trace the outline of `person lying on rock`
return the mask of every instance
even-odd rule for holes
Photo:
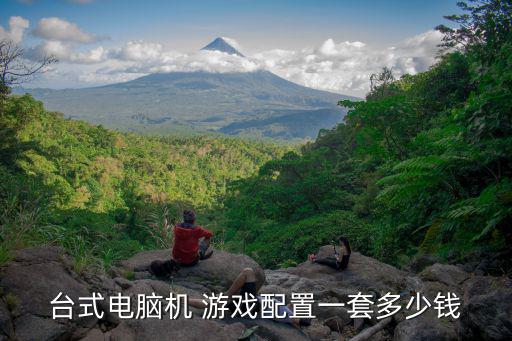
[[[260,313],[261,307],[261,296],[258,295],[256,287],[256,276],[254,270],[251,268],[244,268],[235,279],[228,290],[225,294],[229,299],[227,306],[232,314],[236,311],[236,307],[232,300],[232,295],[240,295],[243,297],[250,294],[258,300],[251,310],[251,313],[256,314]],[[309,319],[297,318],[292,318],[293,313],[291,304],[287,306],[279,304],[277,312],[279,316],[286,316],[282,318],[276,318],[275,321],[289,324],[300,329],[300,326],[308,326],[312,323]],[[197,299],[189,298],[188,303],[191,306],[199,309],[203,309],[207,308],[207,304],[201,299]],[[241,309],[248,309],[248,306],[242,306]],[[281,303],[278,299],[274,298],[276,302]]]
[[[344,236],[338,237],[340,252],[339,254],[336,248],[333,244],[334,252],[334,257],[330,257],[322,258],[318,259],[315,254],[310,254],[308,257],[309,260],[314,263],[325,265],[337,270],[342,271],[346,269],[348,265],[351,253],[350,245],[348,239]],[[339,256],[341,252],[341,257]]]
[[[209,258],[213,253],[212,249],[207,253],[210,243],[210,239],[213,235],[213,233],[195,224],[195,212],[186,209],[183,213],[183,222],[178,224],[173,228],[174,240],[171,259],[163,261],[159,260],[155,260],[149,265],[149,272],[159,278],[167,278],[177,272],[181,266],[192,266],[197,264],[199,260],[203,260]]]
[[[183,222],[178,224],[173,228],[174,242],[172,252],[172,260],[182,266],[192,266],[197,264],[199,260],[203,260],[209,258],[213,253],[212,249],[208,252],[207,252],[210,245],[210,239],[213,235],[212,231],[207,230],[200,226],[195,224],[195,213],[191,210],[185,210],[183,213]]]

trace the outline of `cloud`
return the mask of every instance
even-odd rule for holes
[[[146,61],[148,62],[157,60],[161,57],[163,48],[162,44],[145,42],[140,40],[138,41],[130,41],[124,45],[121,49],[112,53],[112,57],[118,58],[122,60],[133,61]]]
[[[48,18],[42,18],[38,23],[37,27],[33,30],[33,34],[45,40],[74,42],[79,43],[90,43],[106,39],[104,36],[98,36],[85,32],[79,28],[76,24],[57,17],[50,17]]]
[[[9,30],[5,30],[1,25],[0,28],[0,40],[9,40],[15,43],[19,43],[22,41],[25,30],[29,27],[29,21],[19,16],[12,16],[9,20]]]
[[[298,51],[285,50],[279,49],[262,52],[252,56],[266,68],[285,78],[310,87],[342,93],[358,95],[363,95],[369,90],[369,78],[371,74],[377,72],[384,66],[390,67],[397,77],[407,73],[413,74],[427,70],[434,62],[442,36],[439,32],[431,30],[418,35],[401,42],[396,46],[382,49],[370,46],[358,41],[352,42],[348,41],[337,43],[332,39],[328,39],[316,48],[308,48]]]
[[[61,62],[75,63],[80,64],[93,64],[102,62],[108,59],[108,50],[101,46],[84,51],[76,51],[71,44],[58,41],[46,41],[41,44],[27,50],[26,56],[30,59],[37,60],[46,55],[50,55],[56,58]]]
[[[191,53],[181,53],[173,51],[165,50],[161,44],[141,41],[130,41],[120,48],[111,52],[110,56],[115,59],[127,62],[133,62],[124,71],[128,72],[145,73],[162,72],[185,71],[231,72],[247,72],[256,70],[260,67],[255,61],[246,58],[217,51],[203,50]]]
[[[246,58],[217,51],[201,51],[185,53],[170,50],[160,43],[137,40],[130,41],[119,47],[109,49],[98,47],[88,50],[76,50],[72,41],[46,40],[31,52],[44,52],[53,54],[62,61],[69,63],[92,65],[85,73],[80,67],[75,74],[78,81],[94,84],[102,84],[129,80],[146,74],[161,72],[196,71],[219,72],[249,72],[261,69],[269,70],[284,78],[306,86],[350,95],[363,96],[369,89],[369,78],[372,73],[378,72],[385,66],[391,68],[395,75],[413,74],[427,70],[434,63],[442,36],[439,32],[431,30],[402,41],[393,46],[382,48],[369,45],[359,41],[347,41],[337,42],[331,38],[319,43],[316,47],[310,47],[297,50],[275,49],[260,52]]]

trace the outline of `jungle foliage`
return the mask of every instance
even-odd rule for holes
[[[355,249],[395,264],[405,263],[418,253],[430,253],[457,260],[477,250],[491,252],[511,246],[512,184],[512,2],[504,0],[485,0],[459,4],[464,14],[446,17],[459,25],[456,30],[442,25],[437,29],[444,33],[444,51],[435,65],[425,72],[396,79],[388,68],[371,77],[371,90],[364,102],[341,101],[340,105],[351,108],[344,123],[331,130],[322,130],[315,142],[303,146],[300,152],[289,152],[280,159],[270,161],[261,167],[257,175],[235,183],[227,198],[226,238],[229,245],[252,254],[266,266],[276,266],[305,260],[310,252],[340,234],[346,234],[351,240]]]

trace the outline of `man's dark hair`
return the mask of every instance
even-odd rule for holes
[[[195,222],[195,215],[194,211],[190,210],[184,210],[183,213],[183,219],[185,223],[191,223],[191,224]]]

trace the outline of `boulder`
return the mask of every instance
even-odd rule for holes
[[[482,340],[508,340],[512,339],[512,280],[505,277],[501,278],[486,276],[477,276],[465,282],[464,289],[464,303],[459,320],[459,335],[461,339]]]
[[[457,335],[453,324],[442,319],[438,319],[435,313],[428,309],[424,314],[414,318],[400,322],[394,330],[394,334],[393,341],[446,341],[457,340]]]
[[[322,324],[317,321],[313,320],[312,324],[308,327],[305,329],[307,333],[311,340],[315,341],[319,341],[329,339],[331,334],[331,330],[329,327]]]
[[[53,340],[62,340],[69,339],[75,330],[76,328],[70,323],[61,323],[46,317],[41,317],[31,314],[27,314],[19,317],[14,321],[15,325],[16,337],[15,339],[21,341],[30,341]]]
[[[327,289],[339,287],[342,282],[344,288],[350,288],[356,291],[365,291],[372,290],[382,292],[395,292],[398,290],[403,290],[406,286],[406,281],[407,273],[392,266],[363,255],[357,252],[352,252],[348,267],[343,271],[337,271],[327,266],[313,263],[307,261],[295,267],[284,269],[287,272],[304,278],[320,280],[325,283]],[[321,247],[316,257],[332,256],[332,246],[328,246]]]
[[[11,315],[6,304],[5,305],[3,301],[0,301],[0,331],[1,331],[0,335],[4,335],[10,338],[14,338],[14,329],[11,317]]]
[[[237,340],[243,332],[245,328],[243,324],[239,323],[227,324],[212,320],[205,320],[193,318],[194,319],[180,319],[174,320],[166,319],[128,320],[124,321],[117,327],[111,331],[110,340],[115,341],[157,340],[161,341],[172,340],[205,340],[212,341]]]
[[[92,329],[79,341],[109,341],[110,337],[107,338],[107,335],[100,330],[98,329]]]
[[[423,270],[420,274],[420,278],[425,281],[437,281],[445,284],[451,287],[457,287],[461,285],[464,281],[471,276],[460,268],[454,265],[436,263],[436,264],[430,266]]]
[[[414,273],[418,273],[425,269],[427,267],[440,262],[439,258],[435,256],[426,254],[422,254],[417,256],[405,266],[404,270],[409,271]]]
[[[206,260],[200,261],[197,265],[189,267],[182,267],[174,277],[175,280],[185,280],[189,282],[196,281],[214,290],[221,288],[227,289],[244,268],[252,268],[255,272],[257,280],[257,290],[261,287],[265,281],[265,275],[261,267],[252,259],[245,255],[237,254],[233,254],[218,250],[214,250],[213,256]],[[158,250],[156,251],[148,251],[139,253],[127,260],[121,262],[120,265],[129,270],[137,272],[146,272],[152,261],[157,260],[161,260],[169,258],[171,250]]]
[[[0,269],[0,285],[6,298],[11,301],[12,318],[17,339],[23,340],[48,340],[62,338],[73,333],[76,328],[91,328],[98,320],[94,317],[84,317],[78,318],[79,308],[79,297],[91,296],[86,283],[77,278],[70,268],[71,261],[61,247],[45,246],[25,249],[15,252],[13,259]],[[61,300],[67,295],[74,301],[72,320],[64,319],[52,320],[53,308],[50,302],[62,291]]]
[[[247,328],[251,328],[257,325],[258,327],[256,330],[255,334],[265,340],[290,340],[305,341],[310,340],[309,334],[286,323],[279,322],[269,319],[251,319],[229,318],[222,321],[229,323],[241,323]]]

